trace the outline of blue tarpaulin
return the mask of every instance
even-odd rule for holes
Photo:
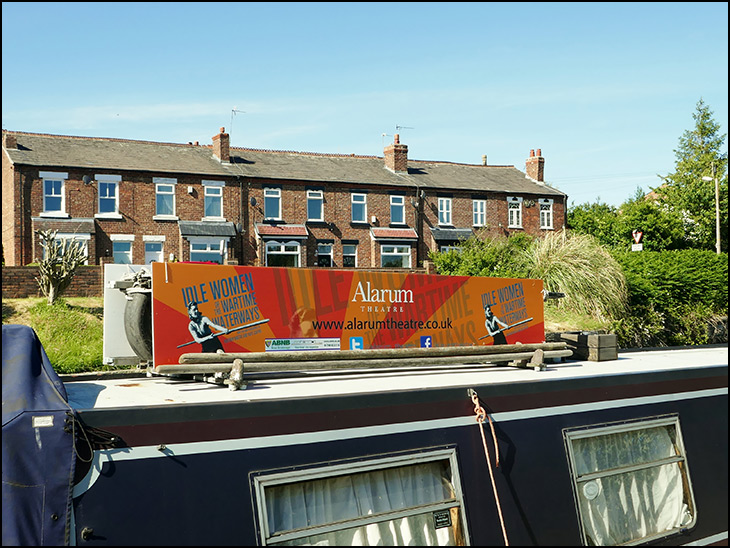
[[[23,325],[2,325],[2,545],[43,546],[68,545],[72,491],[76,459],[74,450],[73,411],[69,405],[64,385],[54,370],[34,330]]]

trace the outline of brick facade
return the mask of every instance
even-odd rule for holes
[[[430,251],[439,249],[440,242],[433,237],[433,229],[450,228],[468,231],[482,229],[473,223],[473,200],[486,200],[484,231],[491,236],[519,233],[538,235],[564,227],[567,197],[543,184],[544,162],[539,149],[526,160],[526,175],[509,166],[465,165],[408,160],[408,147],[397,138],[385,148],[383,158],[231,149],[228,135],[222,127],[210,146],[180,145],[50,136],[39,136],[51,142],[36,146],[40,150],[53,149],[54,140],[67,139],[66,147],[85,146],[84,154],[92,154],[90,146],[99,141],[102,153],[114,144],[151,148],[152,153],[129,165],[160,162],[157,157],[169,152],[187,162],[191,153],[199,164],[205,160],[207,173],[193,173],[196,165],[180,167],[171,160],[167,169],[109,168],[121,160],[109,161],[106,167],[58,167],[61,163],[34,165],[11,161],[10,151],[18,157],[35,147],[22,145],[24,134],[3,133],[3,250],[6,265],[22,265],[38,261],[43,252],[36,231],[43,229],[84,236],[87,242],[89,266],[113,262],[114,243],[121,241],[130,246],[132,264],[146,263],[146,243],[162,244],[161,260],[191,260],[191,244],[198,242],[225,241],[225,261],[230,264],[263,265],[267,263],[265,248],[275,237],[260,235],[260,225],[302,226],[306,231],[295,241],[300,251],[299,265],[309,267],[318,265],[318,244],[332,244],[333,267],[343,267],[343,245],[357,246],[357,268],[380,268],[382,245],[410,246],[410,267],[423,267]],[[63,209],[55,215],[44,211],[43,175],[49,173],[63,175]],[[116,181],[117,212],[100,214],[99,194],[104,180]],[[281,218],[274,221],[264,218],[265,188],[275,188],[280,192]],[[172,188],[174,216],[157,215],[157,184],[161,182]],[[209,228],[226,227],[231,232],[207,239],[182,232],[182,222],[194,222]],[[214,188],[222,197],[222,216],[212,219],[205,216],[206,189]],[[323,220],[308,220],[308,191],[322,191]],[[507,197],[521,199],[522,226],[509,227]],[[551,199],[553,228],[540,228],[540,199]],[[354,223],[352,218],[352,194],[365,196],[366,218]],[[451,199],[451,223],[444,225],[439,223],[438,198]],[[437,179],[443,188],[436,188],[433,182],[419,187],[418,174],[445,171],[449,176]],[[374,234],[378,228],[410,229],[414,237],[402,239]],[[401,202],[404,223],[394,223],[391,217],[391,199]],[[266,177],[247,175],[250,166],[267,168],[266,161],[273,166]],[[489,190],[474,182],[488,172],[496,178]],[[343,174],[326,172],[335,162]],[[300,169],[298,162],[316,169]],[[304,174],[300,178],[286,173]]]

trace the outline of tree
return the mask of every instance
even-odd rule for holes
[[[664,184],[656,190],[661,203],[683,216],[685,235],[690,247],[711,250],[715,250],[715,188],[714,181],[703,181],[703,177],[713,177],[713,171],[719,182],[720,192],[720,218],[722,246],[727,251],[727,154],[721,152],[727,134],[719,134],[720,126],[713,118],[711,109],[700,99],[693,114],[695,125],[693,129],[685,131],[679,140],[679,147],[675,150],[676,162],[675,171],[664,177]]]
[[[56,240],[57,231],[42,231],[36,231],[39,237],[45,254],[39,264],[39,276],[36,280],[49,305],[54,304],[70,284],[78,267],[86,261],[86,257],[82,243],[76,240],[68,239]]]
[[[620,230],[617,226],[617,218],[618,212],[616,207],[601,202],[597,202],[593,204],[586,203],[569,208],[568,215],[568,227],[576,233],[592,235],[601,244],[609,247],[613,247],[626,243],[626,241],[620,234]]]
[[[628,249],[632,240],[632,232],[637,229],[643,233],[642,245],[645,251],[659,251],[683,249],[691,247],[685,236],[682,216],[672,208],[646,196],[639,187],[633,197],[622,204],[614,226],[622,245],[615,247],[619,249]]]

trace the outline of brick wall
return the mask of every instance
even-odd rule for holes
[[[2,266],[2,299],[11,298],[44,297],[35,279],[38,275],[38,267],[34,266],[17,267],[13,266]],[[77,271],[68,289],[64,292],[63,296],[72,297],[85,297],[89,296],[98,297],[103,296],[103,281],[102,266],[81,266]]]

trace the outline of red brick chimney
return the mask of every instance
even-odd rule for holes
[[[394,143],[387,146],[384,150],[384,159],[386,168],[394,172],[407,172],[407,157],[408,149],[407,145],[400,144],[399,135],[395,133],[394,138]]]
[[[13,149],[17,149],[17,139],[15,135],[12,135],[4,131],[2,136],[3,140],[3,146],[8,150]]]
[[[529,158],[526,161],[526,166],[525,170],[528,177],[539,182],[544,182],[544,165],[545,161],[541,154],[541,149],[537,149],[537,153],[535,155],[535,150],[530,150]]]
[[[220,127],[220,133],[212,137],[213,145],[213,154],[222,162],[230,162],[230,147],[229,134],[225,133],[225,127]]]

